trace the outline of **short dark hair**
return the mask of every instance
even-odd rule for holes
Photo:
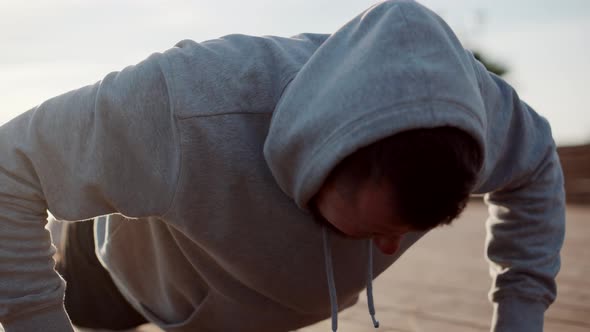
[[[402,221],[416,230],[428,230],[444,224],[449,224],[464,210],[474,185],[483,160],[481,151],[475,139],[464,131],[453,127],[441,127],[413,129],[396,134],[360,149],[340,162],[331,173],[328,180],[335,180],[336,189],[348,197],[353,197],[359,184],[364,180],[387,181],[391,184],[394,212]]]

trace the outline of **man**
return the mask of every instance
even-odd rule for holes
[[[98,307],[95,327],[124,328],[150,321],[167,331],[289,331],[332,316],[335,331],[338,311],[355,303],[360,292],[367,286],[371,316],[375,316],[370,282],[427,231],[458,216],[469,193],[485,193],[490,209],[487,246],[493,280],[490,297],[494,305],[492,331],[542,331],[544,311],[556,296],[555,283],[564,228],[563,179],[548,123],[520,99],[507,83],[487,71],[461,44],[445,23],[431,11],[412,1],[386,1],[369,8],[331,35],[303,34],[290,38],[232,35],[201,43],[182,41],[174,48],[117,73],[110,73],[100,82],[46,101],[0,128],[0,320],[8,331],[70,331],[72,326],[63,305],[65,284],[55,271],[49,234],[43,228],[47,209],[59,219],[72,221],[96,218],[94,222],[69,225],[59,268],[67,281],[66,306],[73,322],[84,325],[89,312]],[[83,282],[95,270],[96,280]]]

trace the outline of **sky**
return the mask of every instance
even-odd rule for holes
[[[184,0],[144,0],[140,1],[110,0],[0,0],[0,124],[54,96],[98,81],[107,74],[143,60],[151,53],[164,51],[183,39],[202,41],[233,33],[260,35],[291,36],[303,32],[332,33],[361,12],[377,2],[366,0],[228,0],[224,1]],[[561,145],[590,143],[590,110],[588,99],[590,92],[590,44],[587,36],[590,32],[590,0],[494,0],[422,0],[423,4],[439,13],[455,31],[467,48],[480,50],[492,60],[504,64],[510,70],[506,78],[524,100],[551,123],[556,141]]]

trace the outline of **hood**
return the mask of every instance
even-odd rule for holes
[[[455,35],[442,19],[428,9],[412,1],[386,1],[370,7],[330,36],[313,54],[285,89],[274,111],[264,147],[264,156],[275,179],[284,192],[292,198],[301,209],[308,210],[307,203],[319,189],[330,172],[340,161],[360,148],[397,133],[411,129],[444,126],[452,126],[462,129],[475,138],[483,150],[484,144],[485,112],[470,54],[462,46]]]

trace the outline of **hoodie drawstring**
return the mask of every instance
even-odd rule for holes
[[[323,227],[322,232],[325,263],[331,308],[331,324],[332,332],[336,332],[338,327],[338,305],[332,261],[331,247],[329,235],[326,227]],[[368,239],[368,252],[369,256],[368,260],[367,287],[367,297],[369,313],[375,328],[379,328],[379,323],[375,317],[375,312],[372,289],[373,271],[373,260],[372,241]]]
[[[333,271],[331,249],[330,240],[328,235],[327,228],[324,226],[322,230],[324,251],[325,263],[329,292],[331,308],[331,316],[332,332],[336,332],[338,325],[338,306],[336,290]]]

